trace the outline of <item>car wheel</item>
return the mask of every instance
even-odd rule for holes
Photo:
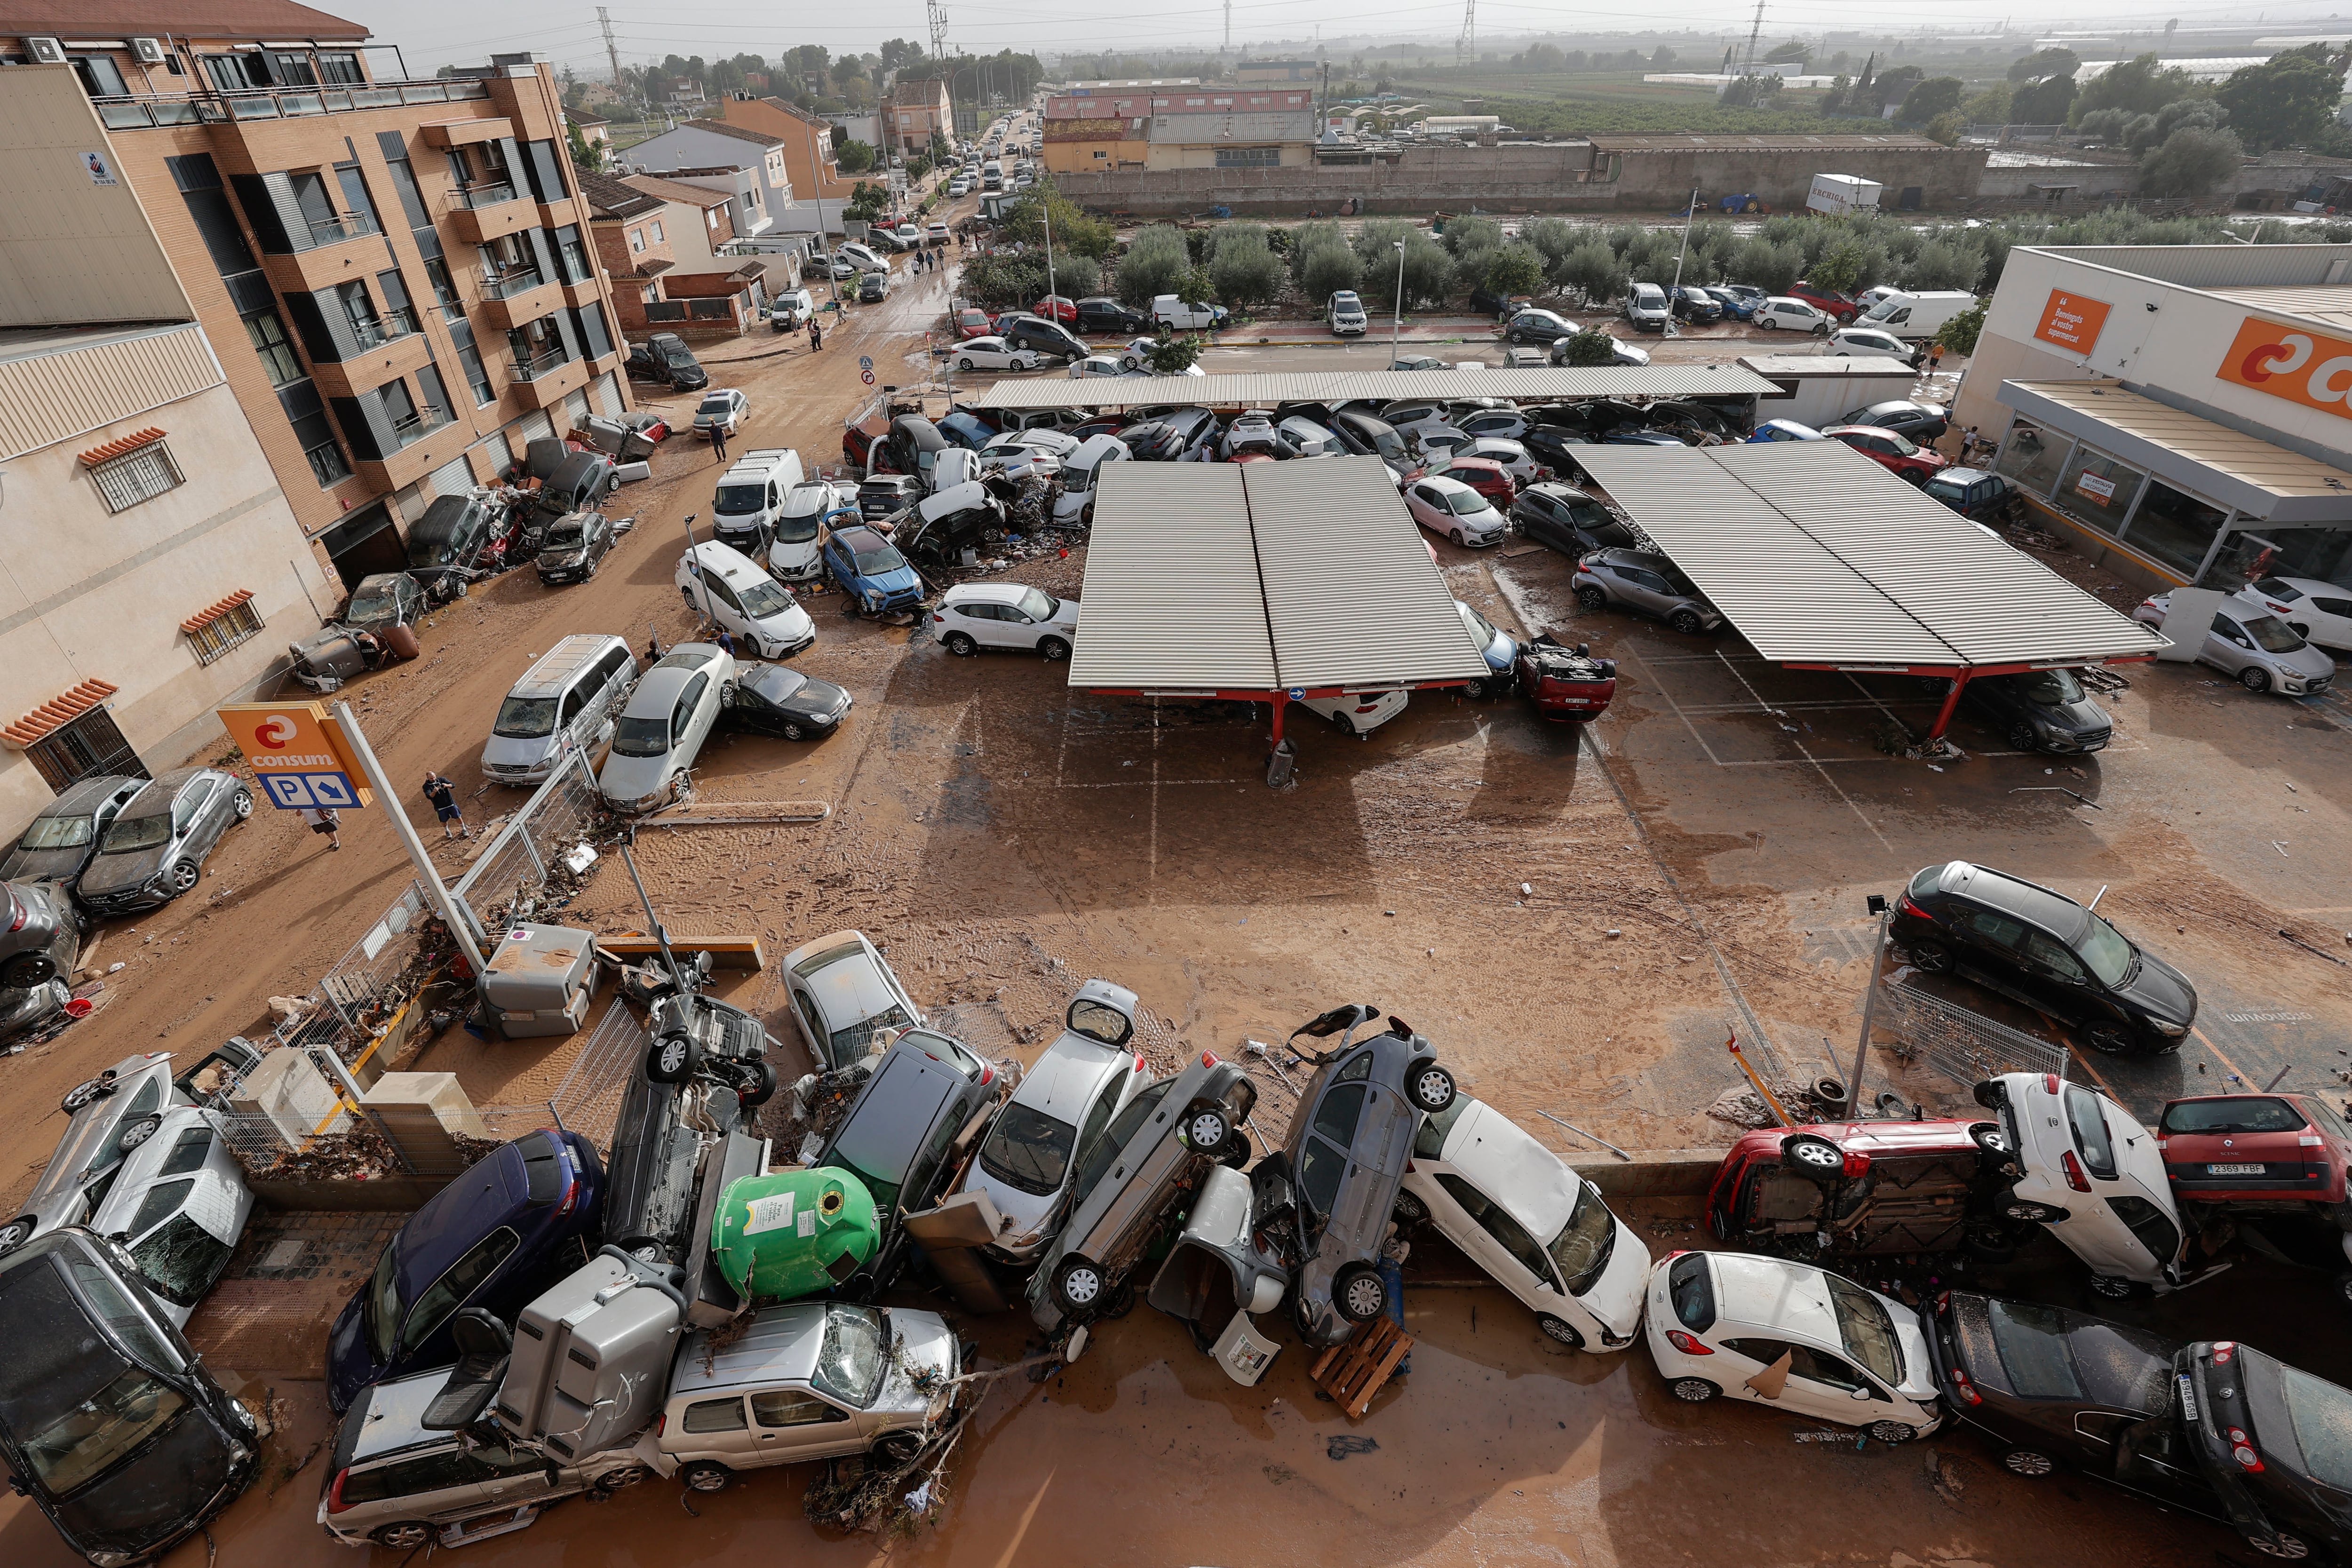
[[[1041,640],[1037,647],[1037,650],[1043,659],[1048,662],[1058,662],[1067,658],[1070,652],[1069,644],[1058,637],[1049,637]]]
[[[255,807],[255,799],[250,791],[240,786],[235,793],[232,798],[233,814],[237,821],[242,822],[250,818]]]
[[[2250,691],[2257,694],[2265,692],[2270,689],[2272,681],[2268,671],[2259,667],[2249,667],[2241,672],[2238,681]]]
[[[751,1063],[751,1082],[738,1088],[739,1102],[744,1110],[753,1110],[765,1103],[774,1095],[777,1081],[774,1068],[763,1059]]]
[[[467,580],[460,578],[457,583],[454,592],[454,597],[460,598],[467,597],[469,594],[469,584]]]
[[[2063,1220],[2067,1215],[2067,1211],[2060,1207],[2025,1200],[2012,1199],[2002,1204],[2000,1210],[2002,1216],[2014,1222],[2045,1224]]]
[[[595,1491],[608,1494],[641,1483],[646,1479],[648,1472],[644,1465],[626,1465],[601,1476],[595,1483]]]
[[[1588,585],[1577,590],[1576,597],[1580,607],[1588,612],[1599,612],[1605,608],[1608,601],[1606,594],[1597,586]]]
[[[796,721],[788,720],[782,725],[780,731],[782,737],[789,741],[798,742],[805,738],[806,729]]]
[[[1924,487],[1927,477],[1922,469],[1906,469],[1901,472],[1902,478],[1915,486]]]
[[[1466,542],[1464,531],[1460,528],[1451,531],[1447,536],[1457,548],[1466,548]]]
[[[1925,973],[1948,973],[1953,967],[1953,954],[1941,942],[1922,938],[1908,944],[1912,963]]]
[[[959,657],[970,657],[977,653],[977,644],[967,633],[952,632],[944,640],[947,650]]]
[[[875,1444],[872,1452],[879,1462],[894,1469],[903,1469],[911,1464],[923,1448],[923,1441],[917,1434],[901,1432],[885,1436]]]
[[[201,877],[200,868],[194,859],[184,858],[173,867],[169,875],[172,888],[175,893],[184,893],[196,886]]]
[[[2004,1454],[2001,1461],[2005,1468],[2019,1476],[2035,1479],[2044,1478],[2053,1473],[2057,1468],[2056,1460],[2048,1453],[2032,1448],[2021,1447],[2012,1449]]]
[[[370,1532],[369,1539],[389,1550],[409,1552],[422,1547],[432,1538],[433,1532],[431,1526],[420,1521],[404,1521],[380,1527]]]
[[[1348,713],[1341,711],[1332,715],[1332,722],[1336,730],[1343,735],[1353,735],[1357,732],[1355,724]]]
[[[58,973],[58,964],[53,957],[45,952],[17,954],[0,966],[0,986],[10,988],[29,988],[47,984]]]
[[[700,1046],[690,1034],[665,1035],[652,1044],[646,1060],[646,1075],[653,1081],[662,1083],[684,1082],[700,1065]]]
[[[2104,1055],[2122,1056],[2131,1053],[2137,1044],[2136,1036],[2121,1025],[2112,1022],[2103,1022],[2089,1026],[2084,1033],[2084,1043]]]
[[[1474,679],[1465,684],[1462,689],[1464,696],[1474,700],[1484,699],[1488,693],[1488,682],[1482,679]]]
[[[703,1461],[683,1466],[677,1473],[680,1479],[690,1491],[714,1493],[723,1490],[732,1479],[731,1472],[724,1466],[714,1462]]]
[[[1235,1128],[1231,1131],[1226,1141],[1217,1151],[1218,1163],[1237,1172],[1245,1169],[1255,1152],[1247,1136],[1241,1129]]]
[[[1687,1377],[1675,1380],[1671,1385],[1671,1391],[1675,1398],[1684,1402],[1695,1404],[1704,1403],[1717,1396],[1721,1391],[1717,1385],[1706,1380],[1696,1377]]]
[[[1416,1109],[1431,1116],[1441,1113],[1449,1108],[1455,1099],[1456,1084],[1449,1070],[1433,1061],[1423,1061],[1409,1069],[1407,1079],[1410,1096]]]
[[[1916,1429],[1906,1424],[1889,1420],[1872,1423],[1865,1430],[1868,1436],[1888,1445],[1896,1445],[1909,1441],[1917,1436]]]
[[[2006,1159],[2014,1152],[2014,1147],[2007,1133],[1996,1122],[1983,1122],[1971,1125],[1969,1136],[1978,1148],[1985,1153]]]
[[[1185,1139],[1194,1150],[1206,1152],[1222,1149],[1232,1131],[1232,1124],[1223,1110],[1212,1106],[1202,1106],[1194,1109],[1187,1117],[1184,1126]]]
[[[1397,1221],[1402,1224],[1416,1224],[1426,1220],[1430,1216],[1427,1205],[1419,1196],[1412,1193],[1400,1191],[1394,1204],[1392,1213]]]
[[[160,1127],[162,1117],[158,1115],[148,1115],[131,1121],[121,1131],[117,1141],[119,1148],[125,1155],[145,1143]]]
[[[958,368],[961,371],[969,373],[975,369],[975,363],[969,357],[963,357],[958,360]]]
[[[98,1097],[101,1085],[100,1080],[94,1079],[81,1083],[67,1092],[60,1100],[60,1109],[70,1117]]]
[[[1668,617],[1667,624],[1671,629],[1687,636],[1698,635],[1705,630],[1705,620],[1694,610],[1685,607],[1675,611]]]
[[[37,1225],[37,1220],[33,1216],[19,1216],[0,1228],[0,1256],[12,1252],[30,1239]]]
[[[1830,333],[1831,328],[1827,322],[1816,323],[1812,330],[1812,335],[1821,338],[1826,338]]]
[[[1055,1295],[1065,1312],[1074,1315],[1085,1315],[1102,1302],[1106,1293],[1106,1279],[1101,1267],[1081,1256],[1065,1258],[1057,1267],[1054,1279]]]
[[[1564,1320],[1550,1314],[1538,1314],[1538,1328],[1548,1338],[1574,1349],[1584,1349],[1584,1341],[1580,1331]]]
[[[1381,1274],[1370,1265],[1358,1261],[1341,1268],[1333,1281],[1333,1301],[1342,1317],[1354,1323],[1368,1322],[1381,1315],[1388,1303],[1387,1287]]]
[[[1844,1155],[1843,1151],[1829,1139],[1812,1133],[1792,1133],[1781,1141],[1780,1151],[1783,1166],[1810,1180],[1822,1184],[1840,1179],[1843,1173]]]
[[[1973,1262],[1997,1266],[2013,1261],[2019,1244],[2004,1230],[1990,1226],[1969,1229],[1963,1236],[1962,1249],[1967,1258]]]
[[[2289,1532],[2275,1531],[2267,1537],[2247,1537],[2247,1544],[2257,1552],[2266,1556],[2288,1560],[2307,1560],[2313,1556],[2313,1550],[2308,1543]]]
[[[2093,1275],[2091,1286],[2095,1293],[2106,1300],[2120,1300],[2129,1299],[2137,1289],[2135,1282],[2116,1276]]]
[[[2029,721],[2019,720],[2010,730],[2008,738],[2013,749],[2030,752],[2039,750],[2040,739],[2038,733]]]

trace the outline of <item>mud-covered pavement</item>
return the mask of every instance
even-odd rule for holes
[[[1303,731],[1296,790],[1265,788],[1263,717],[1232,706],[1071,693],[1061,668],[1007,654],[966,660],[813,599],[821,640],[793,666],[849,689],[857,705],[836,737],[811,747],[737,736],[704,752],[702,799],[826,801],[834,815],[813,826],[690,828],[645,837],[638,858],[673,931],[760,934],[771,957],[845,925],[872,933],[914,994],[991,1056],[1042,1047],[1078,981],[1104,974],[1140,993],[1156,1064],[1203,1048],[1232,1058],[1342,999],[1381,1002],[1431,1037],[1471,1091],[1580,1162],[1601,1156],[1533,1113],[1545,1109],[1644,1155],[1719,1148],[1731,1130],[1704,1112],[1738,1078],[1722,1047],[1734,1027],[1789,1075],[1850,1062],[1871,928],[1862,904],[1935,859],[1976,858],[2089,898],[2190,973],[2206,997],[2200,1033],[2176,1059],[2084,1064],[2144,1112],[2172,1092],[2294,1068],[2289,1088],[2338,1090],[2352,974],[2282,942],[2281,927],[2348,956],[2346,703],[2255,698],[2191,666],[2134,670],[2112,752],[2074,764],[2020,755],[1964,722],[1970,760],[1939,772],[1881,753],[1871,737],[1888,714],[1924,720],[1921,693],[1760,666],[1733,637],[1705,642],[1573,606],[1558,557],[1438,549],[1454,591],[1510,630],[1554,629],[1622,659],[1617,708],[1586,737],[1513,704],[1428,696],[1366,742]],[[830,1539],[801,1519],[799,1469],[690,1500],[663,1482],[465,1550],[479,1563],[664,1563],[764,1551],[803,1560],[1189,1564],[1946,1563],[2129,1564],[2206,1562],[2228,1539],[2085,1481],[2022,1482],[1962,1435],[1893,1450],[1750,1409],[1675,1406],[1639,1346],[1613,1358],[1558,1352],[1499,1290],[1409,1290],[1414,1365],[1358,1427],[1316,1399],[1295,1342],[1256,1391],[1232,1386],[1170,1320],[1139,1310],[1055,1379],[995,1388],[958,1450],[940,1524],[902,1543]],[[226,840],[198,892],[101,935],[104,1005],[50,1045],[0,1062],[0,1191],[20,1197],[58,1138],[63,1090],[134,1049],[193,1050],[265,1026],[265,998],[309,990],[408,879],[380,811],[347,813],[341,853],[268,811]],[[475,763],[499,700],[534,657],[568,631],[689,636],[671,580],[688,511],[707,512],[718,468],[699,444],[674,438],[617,504],[641,520],[593,583],[554,591],[513,573],[434,617],[421,658],[349,690],[396,781],[447,773],[478,826],[523,798],[483,784]],[[910,279],[807,353],[803,339],[747,338],[711,352],[712,378],[753,400],[737,450],[782,444],[829,465],[866,353],[884,381],[914,382],[945,285]],[[320,1558],[333,1549],[313,1521],[326,1427],[312,1359],[215,1368],[281,1401],[272,1472],[213,1527],[223,1565]],[[2243,1338],[2344,1378],[2326,1279],[2242,1272],[2165,1303],[2180,1332]],[[414,1066],[457,1072],[479,1104],[541,1099],[569,1065],[568,1042],[483,1046],[454,1030]],[[0,1499],[0,1563],[67,1560],[37,1512]],[[618,870],[598,877],[565,917],[607,931],[643,924]],[[1026,563],[1006,575],[1076,595],[1083,552]],[[793,1042],[774,968],[733,990]],[[1024,1353],[1018,1321],[967,1322],[992,1364]],[[1683,1212],[1663,1209],[1643,1223],[1655,1252],[1691,1243]],[[1262,1066],[1259,1130],[1278,1133],[1291,1097]],[[416,792],[403,801],[453,874],[472,846],[440,843]],[[2038,1289],[2072,1301],[2082,1281],[2060,1260]],[[172,1555],[174,1568],[206,1563],[200,1539]]]

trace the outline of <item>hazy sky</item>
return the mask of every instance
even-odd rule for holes
[[[2347,0],[2294,5],[2197,4],[2151,7],[2141,0],[2072,0],[2063,7],[1889,4],[1882,0],[1794,0],[1766,6],[1765,35],[1858,31],[2042,29],[2129,26],[2156,32],[2178,17],[2185,47],[2199,28],[2255,25],[2286,34],[2352,27]],[[821,44],[836,53],[872,50],[886,37],[928,38],[923,0],[871,0],[846,9],[607,0],[624,63],[677,54],[711,58],[749,50],[772,58],[797,43]],[[593,5],[563,0],[509,0],[493,7],[470,0],[315,0],[321,9],[370,25],[379,43],[397,43],[420,76],[444,61],[478,62],[492,52],[530,48],[583,70],[602,66],[606,55]],[[991,53],[1006,47],[1048,57],[1064,50],[1215,48],[1223,38],[1223,13],[1219,5],[1140,0],[1137,9],[1094,0],[948,0],[950,47]],[[1430,42],[1435,54],[1449,54],[1463,16],[1461,1],[1234,0],[1231,23],[1236,47],[1311,41],[1319,24],[1325,42],[1391,38]],[[1745,38],[1753,17],[1753,0],[1688,0],[1675,6],[1641,8],[1627,0],[1610,0],[1611,8],[1478,0],[1481,47],[1515,49],[1517,38],[1552,30],[1694,31],[1701,41]]]

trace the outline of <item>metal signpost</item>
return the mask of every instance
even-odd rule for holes
[[[468,922],[460,912],[404,810],[397,805],[397,796],[383,767],[361,729],[348,702],[337,701],[333,716],[339,723],[352,758],[371,786],[386,799],[386,815],[405,848],[424,889],[478,981],[485,971],[485,961]]]

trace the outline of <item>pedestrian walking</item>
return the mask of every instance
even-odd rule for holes
[[[341,847],[339,835],[340,822],[339,812],[332,808],[300,808],[299,815],[313,832],[327,838],[331,850],[339,850]]]
[[[821,326],[812,319],[809,330],[809,346],[812,353],[821,350],[823,335]]]
[[[1969,461],[1979,440],[1977,426],[1972,425],[1966,429],[1961,437],[1959,445],[1959,453],[1961,463],[1966,466]]]
[[[732,658],[736,656],[736,648],[730,635],[723,628],[719,628],[716,633],[716,642]]]
[[[469,839],[472,836],[456,799],[454,783],[437,773],[428,773],[423,786],[424,792],[435,809],[444,830],[445,841],[453,835]]]
[[[728,461],[726,431],[723,426],[714,423],[710,434],[715,460],[723,465]]]

